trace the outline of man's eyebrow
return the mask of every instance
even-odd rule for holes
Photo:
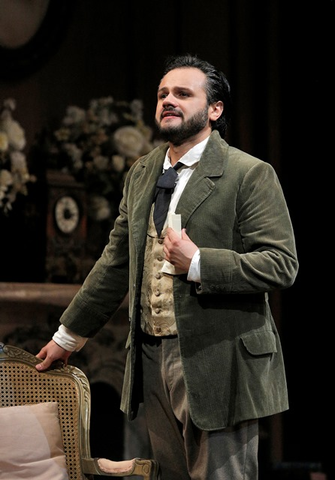
[[[175,86],[170,89],[171,90],[182,90],[193,91],[193,89],[187,86]],[[158,88],[158,92],[169,89],[169,87],[165,86]]]

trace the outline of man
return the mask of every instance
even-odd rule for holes
[[[119,214],[102,255],[63,315],[59,330],[38,355],[44,361],[36,367],[43,371],[56,359],[67,361],[71,351],[77,350],[105,324],[115,312],[128,291],[130,331],[127,343],[128,352],[121,406],[130,419],[135,417],[140,401],[143,405],[154,457],[160,463],[162,480],[257,480],[258,419],[288,409],[286,381],[280,341],[268,302],[268,291],[292,286],[298,267],[293,230],[285,200],[277,177],[272,166],[228,145],[224,140],[230,109],[230,88],[225,76],[206,61],[188,55],[170,59],[159,86],[155,120],[162,136],[168,142],[137,161],[127,176]],[[160,174],[180,162],[184,164],[177,170],[175,185],[167,187],[173,192],[168,212],[181,216],[181,233],[175,223],[179,217],[170,215],[162,230],[154,224],[158,208],[160,192],[165,192]]]

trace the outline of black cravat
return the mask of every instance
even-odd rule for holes
[[[156,228],[158,236],[160,236],[162,229],[164,225],[168,210],[171,199],[172,193],[173,193],[178,175],[176,170],[180,168],[184,165],[182,162],[178,162],[172,167],[167,170],[160,176],[156,185],[155,201],[154,212],[154,221]]]

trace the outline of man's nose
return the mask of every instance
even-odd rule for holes
[[[176,98],[172,95],[174,94],[169,93],[164,99],[163,102],[163,106],[166,106],[171,105],[175,107],[177,105]]]

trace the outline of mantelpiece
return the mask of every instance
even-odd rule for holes
[[[0,304],[16,304],[20,305],[27,304],[38,304],[42,305],[51,304],[62,307],[66,307],[80,287],[80,285],[74,284],[63,284],[41,283],[22,283],[0,282]]]

